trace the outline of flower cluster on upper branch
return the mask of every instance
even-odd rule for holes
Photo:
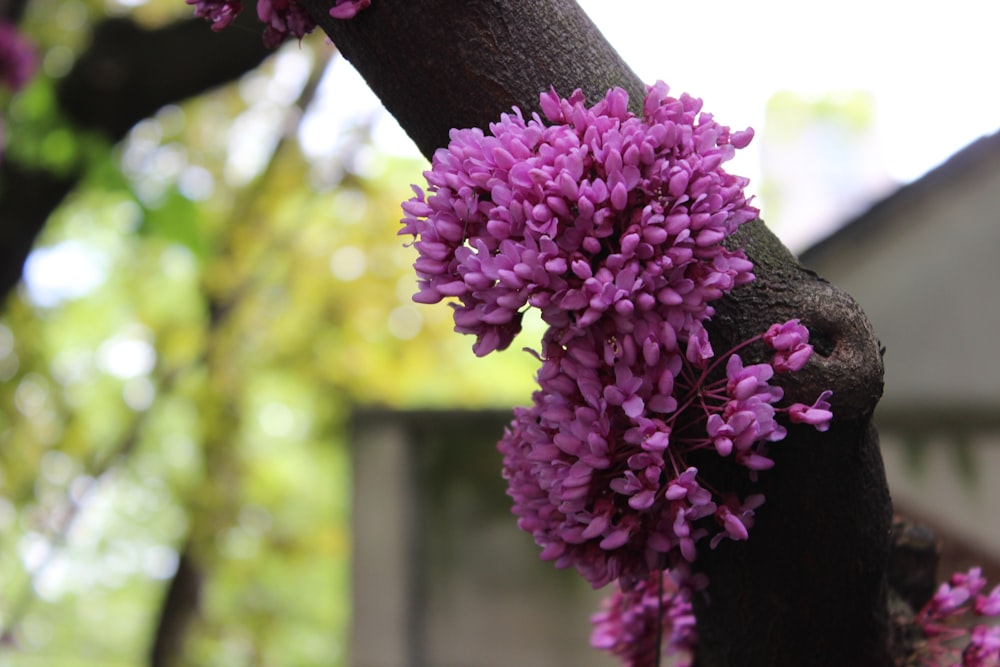
[[[257,5],[258,18],[265,24],[263,39],[267,48],[274,48],[290,37],[301,38],[315,30],[316,24],[297,0],[258,0]],[[227,27],[242,10],[242,0],[186,0],[187,4],[195,6],[195,16],[208,20],[213,30],[219,31]],[[329,12],[331,17],[339,19],[350,19],[371,4],[371,0],[335,0],[334,5]]]

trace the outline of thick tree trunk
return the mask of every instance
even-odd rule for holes
[[[746,226],[734,242],[745,245],[756,266],[757,281],[738,289],[719,306],[711,331],[716,349],[764,331],[769,324],[797,316],[810,328],[818,355],[786,387],[787,397],[810,401],[823,389],[833,389],[834,426],[824,435],[808,429],[791,429],[788,439],[771,449],[777,466],[761,476],[760,487],[768,497],[747,543],[724,542],[716,551],[704,550],[698,562],[711,578],[707,596],[695,600],[701,641],[698,666],[889,666],[886,582],[890,543],[890,501],[871,415],[882,389],[882,364],[877,342],[863,313],[851,298],[802,267],[759,220]],[[634,110],[640,105],[645,88],[572,0],[409,0],[402,2],[380,0],[349,22],[328,18],[329,1],[305,0],[309,10],[428,157],[447,142],[450,127],[484,127],[515,104],[527,112],[537,109],[539,93],[553,85],[563,96],[580,87],[592,101],[617,84],[629,92]],[[725,470],[709,470],[709,475],[727,475]]]

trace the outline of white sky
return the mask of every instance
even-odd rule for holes
[[[916,178],[974,139],[1000,130],[1000,91],[996,69],[1000,61],[1000,3],[987,0],[956,0],[947,3],[886,0],[842,0],[813,4],[798,0],[766,0],[759,2],[717,0],[708,6],[645,0],[579,1],[626,61],[647,81],[662,77],[676,92],[685,91],[702,98],[720,121],[729,125],[762,127],[764,104],[772,94],[783,89],[812,94],[844,90],[869,90],[876,98],[885,163],[891,175],[903,182]]]
[[[814,4],[797,0],[763,0],[756,2],[717,0],[709,5],[649,0],[578,0],[612,44],[644,80],[664,79],[675,93],[686,92],[701,98],[718,121],[738,129],[749,125],[761,132],[766,101],[776,92],[786,90],[816,96],[841,91],[867,91],[874,97],[877,129],[877,154],[888,177],[902,184],[913,181],[977,138],[1000,130],[1000,90],[996,68],[1000,61],[1000,3],[993,0],[955,0],[947,3],[891,0],[841,0]],[[804,248],[867,206],[862,194],[862,200],[817,203],[830,209],[809,211],[805,220],[800,211],[788,221],[767,210],[767,200],[762,201],[763,216],[793,250]],[[750,193],[760,186],[760,134],[729,166],[729,171],[751,177]],[[817,183],[785,185],[805,191],[817,191]],[[871,200],[885,195],[884,189],[872,186]],[[803,178],[815,178],[815,172],[804,165]]]
[[[979,137],[1000,130],[1000,88],[996,69],[1000,61],[1000,3],[993,0],[954,0],[944,3],[886,0],[842,0],[813,4],[798,0],[718,0],[709,4],[660,0],[578,0],[612,44],[646,82],[664,79],[676,95],[684,91],[700,98],[721,123],[737,128],[763,128],[765,103],[775,92],[789,90],[814,96],[841,91],[869,91],[875,98],[880,159],[889,176],[902,183],[912,181]],[[321,117],[325,132],[330,132],[330,112],[343,113],[342,100],[356,98],[353,91],[364,86],[342,62],[330,78],[331,102]],[[758,139],[729,165],[730,171],[751,177],[750,192],[760,183]],[[790,245],[800,247],[806,242],[779,222],[778,231]],[[383,144],[397,148],[406,143],[392,129],[385,131]],[[824,214],[830,220],[844,220],[857,210],[856,202],[851,210],[831,210]]]

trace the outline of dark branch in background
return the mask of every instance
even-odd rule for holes
[[[29,0],[0,0],[0,21],[4,21],[15,24],[19,23]]]
[[[876,340],[862,311],[850,297],[803,268],[759,220],[745,226],[734,242],[744,245],[756,265],[757,281],[737,290],[719,305],[710,329],[714,346],[720,350],[763,331],[772,323],[798,316],[810,329],[818,355],[786,388],[786,397],[809,402],[823,389],[832,389],[835,423],[828,433],[818,435],[811,429],[791,429],[788,439],[770,450],[777,466],[762,476],[758,489],[768,497],[748,542],[725,542],[715,551],[704,549],[698,561],[711,578],[707,597],[695,597],[700,637],[698,667],[886,666],[892,664],[887,598],[891,505],[871,415],[882,390],[882,365]],[[529,2],[521,0],[413,0],[406,2],[376,2],[349,22],[328,18],[329,2],[304,0],[309,12],[361,74],[429,159],[435,149],[446,145],[450,127],[483,127],[516,104],[526,112],[537,109],[539,93],[553,85],[563,97],[578,87],[594,102],[612,85],[628,90],[634,111],[640,106],[645,87],[572,0]],[[710,479],[732,474],[724,469],[704,470]]]
[[[8,158],[0,162],[0,303],[21,278],[24,263],[36,238],[50,214],[75,185],[79,176],[61,176],[44,171],[20,166]]]
[[[252,7],[241,15],[230,29],[219,33],[212,32],[205,20],[193,19],[155,29],[144,29],[126,18],[109,19],[95,28],[90,46],[80,57],[69,74],[57,85],[61,114],[82,128],[95,131],[112,142],[118,142],[133,125],[167,104],[175,103],[231,81],[258,66],[270,52],[262,45],[259,25]],[[4,298],[20,279],[24,261],[49,216],[80,179],[82,174],[55,175],[24,166],[8,159],[0,163],[0,301]]]
[[[191,19],[152,30],[143,29],[129,19],[119,18],[107,20],[96,27],[90,47],[77,61],[71,71],[58,85],[58,99],[65,114],[82,128],[96,130],[113,141],[120,140],[133,125],[165,105],[195,96],[237,78],[258,65],[270,52],[261,42],[259,24],[251,8],[241,14],[230,30],[214,33],[203,19]]]
[[[181,660],[188,627],[198,612],[200,604],[203,577],[194,560],[189,547],[185,546],[179,557],[177,569],[168,588],[162,604],[149,657],[149,667],[170,667],[181,664]]]

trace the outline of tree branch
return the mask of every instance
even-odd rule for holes
[[[180,664],[188,627],[199,610],[202,586],[202,573],[197,567],[189,546],[186,545],[179,555],[178,566],[164,597],[149,652],[149,667],[169,667]]]
[[[744,245],[755,264],[756,281],[735,291],[719,305],[710,329],[717,350],[764,331],[771,323],[798,316],[811,330],[818,356],[785,387],[787,397],[812,400],[822,389],[832,389],[835,423],[826,434],[796,428],[770,452],[777,463],[755,486],[768,496],[749,542],[725,542],[715,551],[704,549],[698,563],[710,576],[708,595],[695,600],[701,644],[698,666],[882,666],[890,664],[886,572],[888,566],[891,505],[871,415],[882,390],[882,365],[877,342],[861,309],[849,296],[803,268],[760,221],[746,225],[733,242]],[[634,111],[641,103],[645,87],[572,0],[525,2],[518,0],[413,0],[406,2],[376,2],[350,22],[328,17],[329,1],[304,0],[311,14],[368,82],[427,157],[446,144],[450,127],[484,127],[515,105],[526,111],[537,109],[539,93],[553,85],[564,96],[579,86],[594,101],[616,84],[629,92]],[[717,466],[704,471],[710,476],[733,475]]]
[[[19,23],[28,3],[28,0],[0,0],[0,21],[5,21],[16,24]]]
[[[252,7],[240,15],[228,31],[213,32],[206,21],[199,19],[186,20],[155,29],[144,29],[125,17],[108,19],[94,29],[91,45],[57,87],[60,107],[67,117],[83,128],[96,130],[112,141],[119,141],[134,124],[152,114],[164,105],[190,98],[235,79],[259,65],[270,52],[261,42],[261,30]]]
[[[143,29],[127,18],[109,19],[95,28],[90,47],[79,58],[71,71],[57,86],[58,101],[64,116],[81,127],[98,132],[112,142],[118,142],[133,125],[165,105],[191,97],[228,82],[256,67],[270,52],[263,46],[255,13],[251,10],[243,13],[229,30],[214,34],[202,19],[190,19],[158,29]],[[0,297],[4,298],[21,277],[23,263],[49,216],[83,176],[79,171],[64,175],[51,174],[13,161],[8,157],[0,166]]]
[[[449,130],[454,127],[484,127],[515,105],[527,113],[538,108],[539,94],[553,85],[564,96],[579,86],[590,99],[602,97],[609,87],[620,86],[629,92],[633,111],[640,111],[645,89],[642,82],[613,49],[590,20],[573,2],[492,2],[452,0],[405,2],[377,1],[349,22],[330,18],[327,11],[330,3],[322,0],[304,0],[307,9],[398,120],[428,159],[436,148],[447,146]]]

